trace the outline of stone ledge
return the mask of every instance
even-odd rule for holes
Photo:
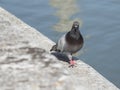
[[[106,79],[91,67],[80,60],[77,61],[77,67],[73,68],[69,68],[67,63],[62,61],[58,59],[54,56],[49,53],[49,51],[54,42],[53,42],[45,36],[33,28],[29,26],[17,18],[13,15],[9,13],[5,10],[1,8],[0,9],[0,59],[0,90],[119,90],[118,88]]]

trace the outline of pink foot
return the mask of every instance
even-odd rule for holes
[[[74,60],[70,60],[70,66],[68,67],[72,67],[76,65],[74,64],[76,64]]]

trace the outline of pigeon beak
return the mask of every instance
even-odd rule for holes
[[[76,28],[79,26],[77,25],[73,26]]]
[[[78,29],[79,31],[79,24],[76,20],[76,22],[74,22],[71,30],[74,30],[76,32]]]

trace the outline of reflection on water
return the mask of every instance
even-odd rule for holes
[[[71,28],[71,26],[74,20],[75,22],[76,20],[80,22],[80,27],[82,23],[80,19],[79,18],[75,18],[71,20],[71,17],[78,12],[79,12],[78,5],[77,7],[76,0],[50,0],[50,5],[58,10],[56,11],[55,15],[59,18],[59,22],[56,24],[55,25],[54,27],[53,25],[54,30],[56,30],[60,32],[69,31]]]
[[[55,14],[53,14],[59,18],[59,22],[53,26],[54,30],[58,31],[59,32],[65,32],[71,30],[71,27],[74,21],[79,21],[80,23],[80,28],[82,24],[82,22],[79,17],[78,17],[71,19],[71,17],[79,12],[80,12],[79,8],[77,4],[77,0],[50,0],[50,5],[53,7],[57,9]],[[85,47],[84,49],[80,50],[80,52],[76,53],[75,56],[77,56],[77,57],[84,53],[86,51]],[[90,37],[87,35],[83,37],[85,38],[83,39],[87,39]]]
[[[71,25],[74,20],[79,20],[81,24],[81,18],[84,23],[80,29],[81,32],[85,40],[83,49],[77,54],[81,54],[76,56],[93,67],[109,80],[119,87],[120,88],[120,60],[120,48],[119,50],[120,42],[119,43],[120,35],[120,15],[119,17],[120,12],[119,7],[120,9],[120,4],[119,0],[33,0],[27,0],[25,1],[29,3],[23,3],[23,0],[0,0],[0,6],[1,6],[21,19],[25,22],[44,34],[54,41],[58,40],[61,35],[71,29]],[[53,25],[55,24],[57,20],[59,20],[57,24]],[[54,30],[50,27],[54,27]],[[49,3],[51,4],[49,6],[48,2]],[[77,6],[77,5],[77,4],[81,6]],[[54,15],[52,14],[55,13]],[[58,19],[55,18],[57,17]]]

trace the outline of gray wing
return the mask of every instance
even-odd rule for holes
[[[66,44],[65,35],[67,34],[64,35],[58,40],[57,45],[57,49],[61,51],[62,53],[65,49]]]
[[[61,50],[59,51],[66,53],[71,53],[71,54],[75,53],[81,49],[83,45],[84,44],[75,45],[71,45],[66,42],[66,37],[65,39],[66,34],[62,36],[58,41],[57,46],[57,50]]]

